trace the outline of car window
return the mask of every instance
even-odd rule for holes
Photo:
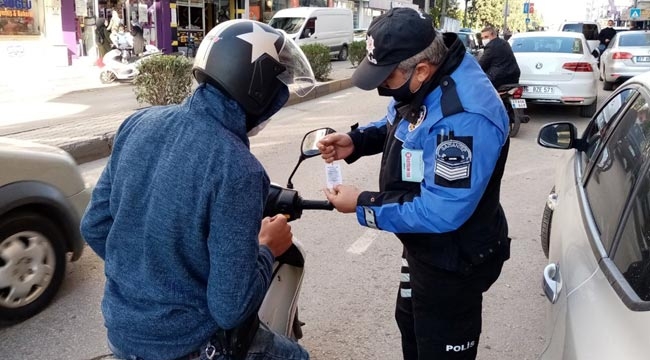
[[[595,161],[593,169],[586,184],[585,188],[592,215],[600,233],[600,237],[605,249],[609,249],[613,239],[626,202],[639,177],[642,166],[648,158],[647,150],[650,145],[650,111],[647,101],[643,96],[638,96],[631,105],[613,130],[610,137],[606,139],[602,150]]]
[[[646,172],[635,196],[630,203],[630,211],[623,228],[620,240],[612,259],[616,266],[626,279],[632,288],[641,299],[645,301],[650,301],[650,173]]]
[[[642,33],[630,33],[624,34],[619,35],[619,41],[618,46],[623,47],[646,46],[650,46],[650,34]]]
[[[272,18],[268,24],[274,28],[284,30],[288,34],[294,34],[298,32],[302,26],[305,20],[304,18],[300,18],[298,17],[294,18],[290,18]]]
[[[594,24],[589,24],[575,23],[573,24],[564,24],[562,31],[571,32],[575,32],[580,33],[581,31],[587,40],[598,40],[598,27]]]
[[[521,37],[512,39],[512,48],[514,53],[539,52],[565,53],[582,54],[583,52],[582,39],[570,37],[547,37],[537,36],[535,37]]]
[[[610,127],[621,111],[633,97],[637,92],[632,89],[625,89],[612,98],[608,103],[601,107],[600,111],[593,119],[583,134],[582,138],[585,142],[585,156],[583,158],[583,166],[586,166],[589,162],[593,162],[594,158],[598,153],[604,140],[609,133]]]

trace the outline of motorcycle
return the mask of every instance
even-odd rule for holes
[[[510,129],[509,136],[514,138],[517,134],[521,123],[527,123],[530,119],[529,115],[525,115],[524,110],[528,107],[525,99],[521,98],[523,94],[523,87],[518,84],[507,84],[499,87],[498,92],[508,114],[510,122]]]
[[[277,333],[297,341],[303,337],[302,326],[306,324],[300,321],[298,315],[298,300],[304,275],[305,257],[305,252],[301,243],[294,237],[292,244],[286,252],[276,258],[273,267],[271,282],[258,312],[259,322],[264,322],[270,329]],[[333,204],[326,200],[311,200],[303,199],[293,187],[292,179],[300,165],[304,160],[320,155],[317,144],[325,136],[336,131],[330,128],[320,128],[308,132],[303,138],[301,145],[301,154],[296,165],[289,177],[286,188],[272,182],[264,211],[264,216],[284,215],[289,222],[300,219],[304,210],[334,210]],[[91,360],[118,360],[110,354],[92,358]]]
[[[137,65],[144,59],[150,56],[161,54],[163,52],[153,45],[147,44],[143,53],[138,56],[132,55],[132,49],[128,48],[114,49],[106,53],[102,59],[104,65],[100,75],[100,81],[104,84],[110,84],[117,80],[126,81],[132,81],[138,74]]]

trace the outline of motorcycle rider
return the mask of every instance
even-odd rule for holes
[[[102,307],[110,348],[116,356],[126,359],[309,359],[307,352],[295,342],[272,332],[258,320],[257,312],[271,281],[274,258],[291,246],[292,233],[285,217],[262,218],[270,183],[264,168],[250,151],[249,138],[259,132],[289,98],[288,85],[299,79],[297,94],[305,94],[316,84],[310,66],[300,48],[283,33],[263,23],[249,20],[234,20],[220,24],[208,33],[199,48],[192,72],[199,86],[183,104],[142,109],[127,118],[117,131],[111,156],[95,188],[81,225],[82,234],[89,245],[105,262],[106,281]]]
[[[508,84],[515,84],[519,82],[520,70],[510,44],[505,40],[498,37],[497,32],[492,26],[487,26],[481,31],[481,36],[484,47],[484,51],[482,55],[479,59],[479,64],[497,90],[503,85]]]

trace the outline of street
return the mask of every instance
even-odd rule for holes
[[[401,244],[393,235],[360,227],[353,216],[332,212],[305,212],[302,219],[292,223],[293,233],[303,244],[307,252],[305,280],[299,300],[300,318],[304,323],[302,343],[315,360],[355,359],[401,359],[400,335],[392,315],[399,279]],[[563,152],[545,149],[536,144],[537,132],[541,125],[554,121],[572,121],[582,130],[588,119],[578,117],[578,110],[573,108],[532,106],[527,110],[532,120],[522,126],[516,138],[511,139],[510,150],[501,190],[501,201],[508,217],[510,235],[512,239],[511,258],[505,265],[501,277],[484,296],[483,332],[479,346],[479,359],[498,360],[536,359],[543,349],[545,339],[544,326],[547,301],[540,286],[545,260],[539,242],[540,222],[545,201],[552,186],[555,166]],[[88,359],[108,352],[100,307],[103,288],[103,262],[88,247],[79,261],[68,265],[66,278],[60,292],[47,310],[20,324],[0,329],[0,353],[3,359],[45,358],[50,359]],[[287,107],[280,111],[261,134],[251,139],[251,149],[264,165],[272,181],[284,185],[299,156],[302,136],[311,129],[328,126],[346,132],[352,124],[377,120],[384,115],[387,99],[377,96],[375,91],[366,92],[356,89],[349,89],[310,101]],[[320,158],[305,160],[292,181],[305,199],[323,199],[322,189],[325,185],[324,164]],[[354,184],[362,189],[377,190],[379,155],[350,164],[341,163],[344,183]],[[106,93],[106,106],[137,106],[130,87],[116,86]],[[102,170],[106,159],[81,165],[87,182],[93,183]],[[84,111],[93,111],[90,106],[72,116],[84,116]],[[610,93],[600,90],[599,103]],[[36,121],[60,121],[56,120],[32,119]]]

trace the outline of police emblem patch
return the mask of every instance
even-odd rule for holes
[[[424,120],[426,118],[427,110],[426,106],[422,105],[420,109],[420,113],[417,121],[415,124],[411,123],[410,123],[408,127],[408,131],[411,132],[421,125],[421,124]]]
[[[436,159],[435,174],[440,177],[450,182],[469,178],[470,174],[472,157],[472,151],[466,144],[459,140],[453,139],[452,139],[441,142],[436,149]]]

